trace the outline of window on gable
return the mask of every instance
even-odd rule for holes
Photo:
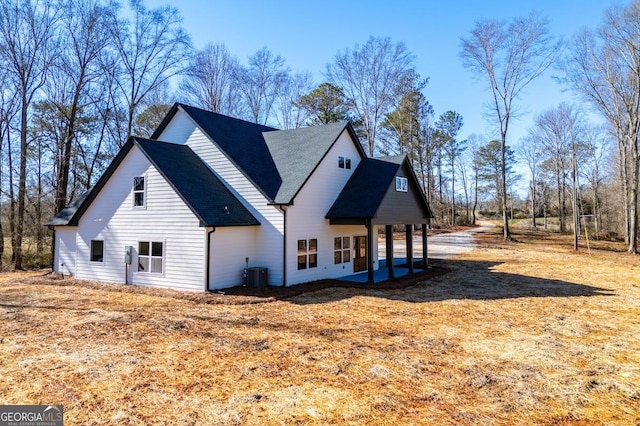
[[[133,207],[145,207],[145,177],[134,177],[133,182]]]
[[[340,156],[338,158],[338,167],[340,168],[347,169],[351,169],[351,160],[352,159]]]
[[[350,237],[334,237],[334,264],[337,264],[350,262],[351,255],[350,246]]]
[[[100,240],[91,240],[90,255],[90,262],[104,262],[104,241]]]
[[[162,274],[164,270],[163,266],[164,262],[164,242],[154,242],[140,241],[138,248],[138,272],[144,272],[156,274]]]
[[[396,191],[401,192],[407,192],[408,190],[408,182],[406,177],[396,177]]]
[[[298,270],[303,270],[309,268],[315,268],[318,266],[317,257],[317,239],[310,239],[308,240],[298,240],[298,247],[297,258]]]

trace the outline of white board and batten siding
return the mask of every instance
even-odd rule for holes
[[[252,231],[237,226],[224,231],[219,226],[211,237],[212,246],[211,248],[210,289],[229,287],[228,280],[232,270],[242,271],[246,265],[245,258],[249,256],[249,267],[268,267],[268,282],[272,285],[282,285],[283,214],[276,206],[268,205],[269,201],[255,186],[199,128],[193,127],[191,133],[185,143],[197,154],[237,197],[260,223],[259,229]],[[183,112],[179,111],[172,122],[178,120],[175,127],[170,126],[160,135],[159,140],[166,140],[188,130],[188,125],[180,115],[185,116]],[[228,241],[232,242],[234,253],[220,259],[225,252],[218,249]],[[237,241],[234,240],[233,233],[237,233]],[[251,255],[241,255],[241,253],[251,253]]]
[[[326,278],[336,278],[353,274],[353,259],[348,263],[334,264],[334,237],[350,237],[351,247],[353,251],[354,236],[367,236],[367,230],[365,226],[353,225],[330,225],[325,216],[328,211],[360,162],[360,155],[347,131],[343,132],[295,198],[293,206],[288,207],[287,215],[287,285],[291,285]],[[298,270],[297,257],[297,248],[298,240],[318,239],[318,267]],[[338,168],[338,157],[350,158],[351,162],[351,169]],[[377,266],[377,252],[374,248],[374,259]]]
[[[127,281],[131,284],[201,291],[205,290],[205,228],[201,227],[197,218],[138,148],[134,146],[102,189],[80,220],[76,240],[77,255],[76,270],[77,278],[121,283],[125,282],[124,246],[132,246],[134,253]],[[139,241],[162,242],[164,251],[163,274],[158,274],[137,271]],[[133,177],[145,176],[145,208],[133,207],[132,194]],[[91,240],[104,240],[104,262],[90,262]]]

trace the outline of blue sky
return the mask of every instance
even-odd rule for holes
[[[596,28],[602,20],[603,12],[615,2],[607,0],[556,0],[522,1],[516,0],[402,1],[348,0],[296,1],[220,0],[206,1],[185,0],[171,3],[180,10],[195,47],[200,49],[209,42],[222,42],[244,64],[248,56],[264,46],[283,57],[291,70],[309,70],[318,84],[322,82],[326,64],[332,61],[337,52],[365,42],[369,36],[389,37],[395,42],[403,41],[416,58],[416,66],[419,73],[431,79],[424,93],[435,109],[436,117],[449,109],[462,113],[465,124],[461,132],[463,139],[473,132],[488,137],[495,137],[484,113],[484,105],[491,99],[483,80],[478,81],[468,71],[464,70],[458,57],[460,38],[471,30],[478,19],[489,18],[506,19],[527,15],[534,10],[540,12],[549,19],[552,32],[566,40],[583,27]],[[551,78],[552,70],[544,77],[530,85],[518,103],[521,115],[511,128],[510,144],[514,145],[525,134],[535,115],[564,101],[579,103]],[[146,0],[149,8],[167,4],[167,0]]]

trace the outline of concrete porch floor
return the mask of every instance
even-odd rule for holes
[[[374,283],[376,283],[388,280],[388,268],[386,263],[386,259],[379,259],[379,269],[374,271]],[[358,273],[338,278],[339,280],[344,281],[362,283],[366,283],[368,278],[367,270]],[[401,265],[407,263],[405,258],[394,258],[394,274],[396,278],[408,275],[408,268],[405,267],[401,268],[395,265]],[[414,273],[421,272],[425,269],[414,268]],[[422,260],[420,258],[414,258],[414,262]]]

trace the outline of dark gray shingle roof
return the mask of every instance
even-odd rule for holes
[[[139,147],[142,152],[163,176],[199,220],[202,226],[231,226],[260,225],[258,221],[195,153],[187,146],[133,137],[129,139],[93,188],[53,217],[47,224],[57,226],[77,226],[80,218],[125,157],[134,145]]]
[[[46,225],[51,226],[64,226],[68,225],[82,204],[90,194],[91,190],[88,190],[79,197],[74,200],[68,205],[54,216],[50,218]]]
[[[365,155],[350,124],[345,122],[288,130],[280,130],[214,113],[190,106],[176,103],[151,138],[157,139],[179,109],[183,110],[194,122],[226,155],[247,178],[274,204],[290,204],[301,188],[342,132],[347,128],[356,142],[356,147],[361,153],[361,158]]]
[[[263,133],[278,130],[271,127],[257,124],[215,113],[183,104],[175,104],[163,122],[153,134],[152,139],[159,137],[162,131],[179,108],[186,112],[196,124],[261,191],[272,201],[275,197],[282,182],[280,176],[263,137]]]
[[[147,157],[199,219],[202,226],[232,226],[259,225],[260,223],[195,153],[187,146],[138,138],[134,138],[135,143]]]
[[[355,219],[370,218],[374,217],[385,196],[386,191],[395,180],[396,173],[402,165],[394,162],[366,158],[362,160],[332,206],[326,214],[326,219],[346,218]]]
[[[325,125],[272,132],[267,132],[263,134],[266,144],[281,177],[282,183],[276,195],[273,199],[274,203],[290,203],[346,127],[347,122],[339,122]]]

